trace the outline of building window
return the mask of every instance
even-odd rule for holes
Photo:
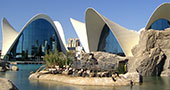
[[[99,41],[100,39],[98,46],[98,51],[102,51],[111,53],[120,55],[124,55],[124,53],[117,40],[112,32],[106,24],[105,24],[101,33],[100,37]]]
[[[149,29],[162,30],[163,30],[170,27],[170,22],[166,19],[159,19],[157,20],[153,23],[152,24]]]
[[[32,60],[39,59],[43,56],[45,55],[46,51],[54,51],[56,48],[59,51],[61,51],[61,49],[58,37],[53,26],[46,20],[44,19],[37,19],[29,24],[21,33],[19,37],[13,46],[9,51],[7,54],[9,56],[9,60]]]

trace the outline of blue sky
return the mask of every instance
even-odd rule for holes
[[[71,17],[80,21],[84,22],[85,16],[85,12],[88,7],[91,7],[97,10],[102,15],[126,28],[138,31],[140,29],[144,27],[148,21],[149,18],[152,14],[155,9],[161,4],[170,1],[168,0],[1,0],[0,3],[0,20],[4,17],[8,20],[11,25],[19,32],[24,25],[25,25],[27,21],[35,15],[39,13],[42,13],[48,15],[51,19],[55,21],[56,20],[60,22],[61,23],[64,30],[66,40],[67,42],[68,38],[72,38],[77,37],[77,36],[74,30],[70,21]],[[0,50],[2,46],[2,34],[1,25],[0,27]]]

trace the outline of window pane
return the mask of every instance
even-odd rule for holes
[[[159,19],[157,20],[151,25],[149,29],[162,30],[163,30],[170,27],[170,22],[168,20],[164,19]]]
[[[123,55],[124,55],[124,53],[117,40],[112,32],[106,24],[105,25],[103,28],[102,32],[101,33],[100,40],[98,46],[98,51],[102,51],[116,54]]]
[[[23,31],[19,37],[19,38],[15,44],[12,48],[8,53],[10,60],[27,60],[25,59],[29,60],[36,59],[34,58],[40,57],[45,55],[46,50],[53,51],[56,49],[57,49],[60,53],[61,49],[57,34],[56,33],[54,28],[53,27],[47,20],[43,19],[37,19],[28,25]]]

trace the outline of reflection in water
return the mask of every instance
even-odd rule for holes
[[[136,85],[132,87],[128,86],[118,86],[114,87],[104,86],[85,86],[75,85],[67,84],[59,82],[50,81],[34,80],[28,80],[28,77],[31,71],[35,71],[37,68],[41,66],[42,65],[18,65],[20,69],[20,70],[16,72],[17,71],[0,72],[0,77],[3,77],[9,79],[14,82],[14,83],[19,89],[20,90],[170,90],[170,86],[169,88],[170,82],[170,78],[168,77],[144,77],[144,83],[140,85]]]

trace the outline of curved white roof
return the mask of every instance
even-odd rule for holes
[[[78,28],[76,29],[75,29],[79,37],[79,38],[84,37],[86,38],[87,36],[87,40],[86,41],[82,41],[82,39],[79,40],[82,42],[88,42],[88,46],[83,48],[89,48],[89,51],[97,51],[99,41],[102,30],[105,24],[109,27],[115,36],[119,43],[126,56],[132,56],[131,50],[133,46],[134,46],[138,43],[139,37],[139,33],[135,32],[136,31],[131,31],[111,21],[105,17],[98,13],[98,12],[91,8],[90,8],[88,9],[87,9],[85,17],[85,25],[87,26],[80,25],[80,22],[74,23],[73,20],[71,20],[74,28]],[[81,31],[79,30],[78,32],[78,29],[81,29]],[[79,32],[84,31],[81,33]],[[81,28],[82,26],[82,30]],[[84,46],[86,46],[85,44]]]
[[[161,5],[157,8],[156,9],[151,16],[145,28],[146,30],[150,28],[149,27],[153,24],[152,23],[159,19],[168,19],[166,20],[170,21],[170,3],[165,3]]]
[[[84,48],[85,52],[89,53],[89,47],[87,37],[86,27],[84,23],[81,22],[74,19],[70,18],[72,24],[80,40],[82,45]]]
[[[2,55],[1,53],[2,56],[5,55],[12,44],[15,40],[18,34],[18,33],[9,23],[4,17],[2,20],[2,24],[1,22],[2,26],[2,34],[3,38],[2,47]]]
[[[66,48],[64,35],[63,30],[60,23],[59,22],[55,22],[55,25],[54,23],[51,19],[51,18],[46,15],[42,14],[37,14],[39,15],[36,15],[27,22],[21,30],[22,31],[18,34],[16,35],[15,33],[15,37],[13,41],[8,41],[10,42],[9,47],[2,50],[2,52],[5,52],[1,55],[5,55],[8,51],[15,43],[17,39],[18,39],[20,35],[30,23],[37,19],[40,19],[41,18],[46,20],[55,28],[57,36],[58,36],[61,47],[61,49],[65,54],[67,50]],[[4,26],[8,26],[9,28],[9,25],[8,24],[3,22],[2,26],[3,25],[2,31],[4,31],[3,35],[5,35],[7,36],[2,36],[4,37],[2,38],[11,38],[13,37],[9,36],[6,35],[8,32],[7,33],[7,28],[4,28]],[[11,31],[8,30],[10,33],[14,33],[14,31],[10,30]],[[3,39],[3,43],[6,43],[6,41],[10,40],[8,39],[4,41]],[[2,47],[4,48],[4,46],[8,45],[6,44]]]
[[[66,46],[65,36],[63,30],[62,26],[59,21],[54,21],[54,23],[57,29],[60,36],[62,42],[67,52],[67,50],[68,50]]]

